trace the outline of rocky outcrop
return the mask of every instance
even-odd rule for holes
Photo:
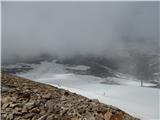
[[[112,106],[107,105],[100,103],[99,102],[95,100],[91,100],[82,96],[70,92],[66,90],[60,89],[57,88],[49,85],[36,82],[9,74],[3,74],[5,73],[1,74],[1,86],[2,84],[1,91],[1,119],[4,120],[137,120],[139,119],[133,117],[119,109]]]

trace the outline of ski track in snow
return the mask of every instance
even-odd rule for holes
[[[40,82],[45,83],[61,88],[68,90],[92,99],[97,99],[101,102],[107,104],[112,105],[121,109],[130,114],[143,120],[160,120],[159,111],[160,106],[159,102],[160,98],[160,90],[155,88],[140,87],[140,82],[130,77],[123,76],[119,78],[108,78],[121,84],[122,85],[117,85],[101,84],[101,82],[103,82],[107,79],[88,75],[79,75],[71,73],[69,73],[65,70],[66,66],[60,64],[56,64],[56,61],[54,61],[50,63],[48,62],[43,62],[39,65],[33,65],[34,69],[26,73],[17,74],[20,76],[34,80]],[[150,86],[155,85],[150,83],[145,83],[144,85],[146,86]],[[76,69],[78,68],[77,66]]]

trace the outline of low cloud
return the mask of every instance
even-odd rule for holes
[[[128,56],[128,52],[132,50],[139,52],[151,53],[159,49],[158,32],[159,2],[2,2],[2,62],[12,61],[16,57],[18,56],[25,59],[45,53],[63,58],[67,57],[71,57],[75,55],[84,55],[84,56],[89,54],[99,56],[108,56],[112,57],[123,56]]]

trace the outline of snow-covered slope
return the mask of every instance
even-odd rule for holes
[[[50,84],[62,88],[72,91],[92,99],[97,99],[101,102],[115,106],[127,112],[132,115],[142,119],[143,120],[159,120],[159,104],[160,90],[155,88],[140,87],[140,82],[136,80],[131,77],[123,75],[120,75],[119,78],[102,78],[89,75],[79,75],[71,73],[70,73],[66,70],[66,66],[62,65],[63,64],[58,64],[54,61],[50,63],[44,62],[39,65],[34,65],[33,67],[34,69],[26,73],[22,73],[18,75],[37,81]],[[121,85],[101,84],[108,80],[106,79],[109,79],[118,83]],[[151,86],[155,84],[145,83],[146,86]]]
[[[80,89],[68,87],[65,87],[61,86],[60,88],[66,89],[89,98],[93,99],[97,99],[101,102],[103,103],[112,105],[117,107],[127,112],[132,115],[137,117],[143,120],[159,120],[159,97],[159,91],[155,89],[151,89],[138,87],[122,86],[110,85],[101,86],[97,85],[91,85],[93,86],[88,86],[89,89],[84,88]]]

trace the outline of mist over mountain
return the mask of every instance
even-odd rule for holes
[[[12,61],[14,57],[19,57],[23,59],[27,59],[31,57],[40,55],[45,53],[62,58],[69,57],[76,55],[82,55],[84,56],[90,54],[97,56],[117,57],[122,56],[129,56],[128,51],[134,51],[138,53],[140,52],[152,54],[159,49],[158,34],[158,30],[159,2],[2,2],[2,62],[7,62]]]
[[[57,58],[64,63],[67,61],[73,64],[86,64],[88,60],[93,62],[100,63],[120,72],[129,73],[138,76],[146,76],[142,79],[149,79],[153,78],[153,74],[159,72],[158,63],[159,65],[159,52],[160,54],[159,45],[160,45],[159,38],[159,18],[159,2],[109,2],[104,2],[2,2],[2,64],[21,62],[37,62],[41,60],[51,60]]]

